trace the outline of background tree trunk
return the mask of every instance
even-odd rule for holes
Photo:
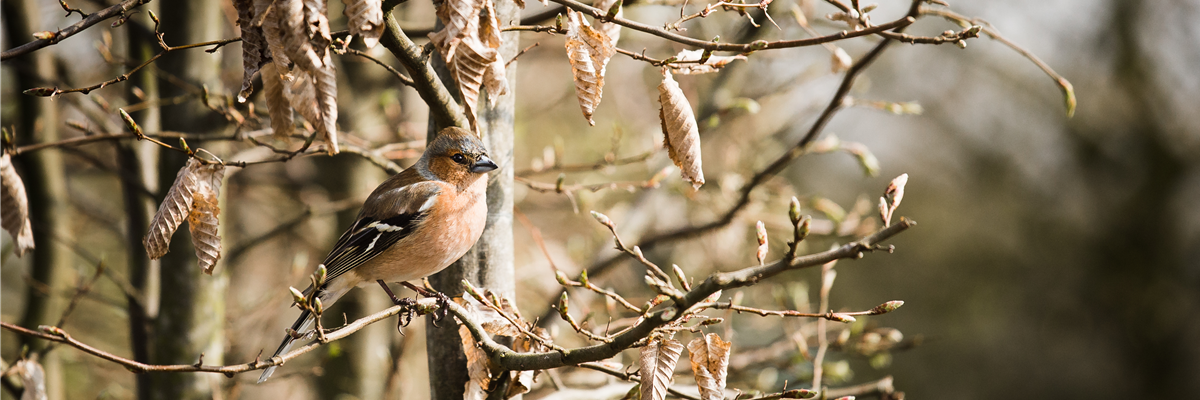
[[[487,96],[481,96],[480,128],[490,155],[501,168],[490,173],[487,193],[488,211],[487,224],[481,238],[468,254],[450,267],[430,279],[436,289],[452,297],[464,292],[460,282],[465,279],[482,288],[487,288],[512,300],[515,289],[514,284],[512,223],[513,219],[513,140],[517,62],[507,65],[506,74],[509,84],[508,94],[498,97],[495,107],[487,107]],[[431,324],[426,324],[428,362],[430,377],[431,398],[437,400],[462,399],[467,379],[465,360],[461,347],[461,340],[457,332],[458,327],[450,317],[435,327]],[[502,26],[519,25],[520,9],[510,0],[498,0],[495,7]],[[514,31],[502,34],[503,44],[500,49],[501,59],[510,60],[519,51],[519,34]],[[429,139],[435,138],[435,132],[431,129]]]
[[[198,266],[189,234],[180,229],[171,242],[170,251],[162,260],[161,289],[166,295],[161,298],[160,311],[155,321],[155,333],[152,359],[158,364],[194,364],[203,353],[205,364],[223,364],[225,313],[225,297],[228,280],[224,264],[218,264],[212,276],[205,275]],[[228,25],[221,17],[221,3],[216,0],[185,0],[164,9],[161,19],[166,41],[173,44],[192,43],[221,38],[226,34],[221,28]],[[188,51],[169,54],[158,62],[163,71],[194,87],[186,88],[168,79],[160,81],[162,97],[167,98],[196,93],[197,89],[206,84],[213,93],[218,93],[220,58],[202,51]],[[222,376],[210,374],[153,374],[149,398],[167,400],[212,398]],[[202,134],[210,133],[214,126],[211,113],[193,101],[162,107],[162,129]],[[171,187],[175,174],[186,162],[186,157],[178,152],[165,151],[158,170],[172,172],[161,174],[160,188]]]
[[[65,235],[67,218],[62,202],[66,197],[66,180],[60,152],[44,151],[14,158],[13,162],[22,174],[26,187],[35,245],[35,249],[25,256],[31,259],[28,275],[33,284],[26,293],[21,325],[33,329],[39,326],[56,324],[65,305],[65,300],[60,294],[67,289],[65,283],[70,266],[69,253],[61,246],[59,238]],[[18,101],[19,112],[14,134],[20,142],[31,143],[54,141],[59,138],[59,108],[50,104],[51,99],[21,96]],[[22,89],[50,84],[58,79],[52,53],[40,52],[15,60],[17,80]],[[27,11],[36,9],[36,4],[27,0],[12,0],[4,2],[6,33],[11,40],[31,37],[33,26],[41,26],[41,15]],[[61,362],[55,353],[45,353],[40,361],[45,369],[47,395],[53,398],[63,398],[63,378]],[[48,351],[47,342],[22,336],[19,343],[33,351]]]
[[[118,154],[126,217],[127,271],[131,286],[136,290],[135,296],[127,296],[127,302],[130,345],[133,359],[149,364],[153,319],[158,310],[159,294],[160,262],[148,258],[142,242],[149,220],[155,211],[154,199],[144,195],[143,188],[156,193],[159,174],[157,169],[159,148],[155,144],[141,141],[114,144]],[[127,100],[129,104],[159,99],[157,78],[151,74],[138,74],[131,77],[130,85],[126,86]],[[129,31],[128,36],[128,49],[129,59],[139,63],[153,56],[158,49],[158,45],[151,38],[136,31]],[[160,108],[151,107],[144,110],[131,112],[131,116],[147,131],[152,132],[161,130]],[[135,378],[137,399],[150,399],[151,374],[139,374]],[[134,93],[134,88],[138,88],[145,94],[141,100]]]

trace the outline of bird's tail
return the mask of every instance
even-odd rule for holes
[[[301,333],[309,329],[314,322],[314,317],[311,312],[307,310],[303,310],[300,315],[291,328],[294,332]],[[289,334],[285,338],[273,355],[272,358],[286,353],[291,347],[296,338]],[[263,373],[258,380],[260,384],[266,381],[279,366],[272,366],[265,369]]]

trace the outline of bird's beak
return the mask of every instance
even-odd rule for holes
[[[499,167],[490,159],[486,155],[482,156],[471,166],[470,171],[474,173],[485,173],[496,169]]]

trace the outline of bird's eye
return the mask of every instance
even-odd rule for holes
[[[455,154],[452,156],[452,160],[456,162],[461,164],[465,164],[466,160],[464,156],[460,153],[459,154]]]

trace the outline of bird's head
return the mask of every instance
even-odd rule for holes
[[[488,172],[499,168],[488,155],[482,141],[472,132],[456,127],[451,127],[441,130],[435,139],[427,145],[423,158],[431,172],[440,180],[461,186],[469,184]]]

